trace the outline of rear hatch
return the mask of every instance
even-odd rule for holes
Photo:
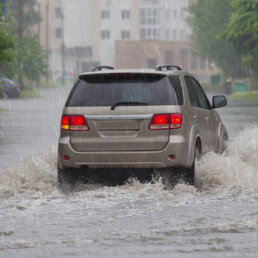
[[[154,114],[178,112],[178,104],[176,91],[168,77],[162,74],[130,73],[110,73],[106,74],[92,74],[81,77],[74,87],[67,101],[64,114],[73,115],[83,115],[86,119],[89,129],[88,131],[70,131],[70,135],[71,143],[75,150],[80,151],[144,151],[161,150],[167,145],[169,138],[169,130],[150,130],[149,125]]]

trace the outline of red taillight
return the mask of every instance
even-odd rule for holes
[[[63,130],[80,131],[88,131],[89,129],[88,125],[84,116],[80,115],[63,115],[62,118],[61,123],[61,127]]]
[[[169,129],[169,114],[155,114],[152,118],[152,120],[149,126],[150,131],[151,130],[154,130]]]
[[[75,131],[85,131],[89,130],[85,117],[81,115],[70,115],[70,130]]]
[[[20,90],[20,85],[16,84],[18,85],[15,86],[17,90]]]
[[[171,129],[177,129],[181,127],[182,125],[183,118],[182,114],[155,114],[152,118],[150,125],[149,124],[149,129],[152,130]]]
[[[170,128],[172,129],[176,129],[181,128],[182,124],[183,118],[182,114],[170,114]]]
[[[64,115],[62,116],[61,125],[61,129],[65,130],[69,130],[69,116],[68,115]]]

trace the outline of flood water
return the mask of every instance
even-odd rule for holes
[[[197,187],[178,184],[171,190],[167,190],[160,179],[153,182],[141,183],[134,179],[130,179],[127,184],[115,187],[108,187],[103,185],[78,183],[74,192],[67,195],[60,193],[57,188],[56,165],[57,152],[56,147],[58,139],[61,111],[70,88],[41,90],[42,98],[35,100],[0,100],[0,106],[6,109],[6,113],[0,113],[0,257],[143,257],[257,257],[258,251],[258,103],[241,102],[229,100],[228,107],[218,110],[228,130],[230,139],[227,153],[220,155],[209,153],[203,157],[197,167]]]

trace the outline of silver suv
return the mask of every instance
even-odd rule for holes
[[[182,71],[180,67],[171,65],[162,65],[153,70],[116,70],[112,67],[106,66],[95,67],[91,72],[80,75],[71,92],[64,107],[61,122],[61,130],[58,148],[58,181],[61,188],[66,184],[75,182],[78,176],[82,176],[88,172],[94,174],[97,169],[104,169],[110,172],[119,170],[123,174],[122,168],[139,169],[138,173],[147,169],[167,170],[173,175],[178,174],[184,175],[184,180],[190,184],[194,184],[195,168],[195,159],[209,151],[222,152],[228,139],[227,131],[215,109],[226,105],[228,100],[223,96],[214,96],[212,106],[199,83],[191,74]]]

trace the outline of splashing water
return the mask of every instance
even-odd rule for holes
[[[221,155],[211,152],[203,156],[197,166],[196,176],[197,186],[202,192],[214,188],[214,186],[232,187],[237,186],[254,189],[258,189],[258,128],[255,127],[244,130],[232,143],[228,144],[227,152]],[[38,154],[26,159],[21,163],[0,171],[0,195],[9,196],[17,195],[26,193],[27,194],[40,197],[43,195],[49,196],[58,193],[57,186],[57,175],[56,168],[57,152],[56,148],[51,148],[47,154]],[[198,192],[195,187],[179,184],[171,191],[177,195],[190,193],[194,195]],[[76,191],[92,190],[102,186],[95,185],[95,187],[88,185],[81,185],[79,184]],[[137,181],[133,181],[128,185],[138,190],[145,186]],[[161,190],[163,186],[161,182],[157,182],[154,184],[147,184],[151,189],[157,187]]]
[[[227,152],[220,155],[213,153],[209,153],[203,156],[200,161],[199,166],[197,172],[197,180],[203,184],[202,189],[206,189],[213,185],[235,186],[248,187],[246,188],[258,189],[258,127],[254,127],[245,130],[231,143],[228,146]]]

